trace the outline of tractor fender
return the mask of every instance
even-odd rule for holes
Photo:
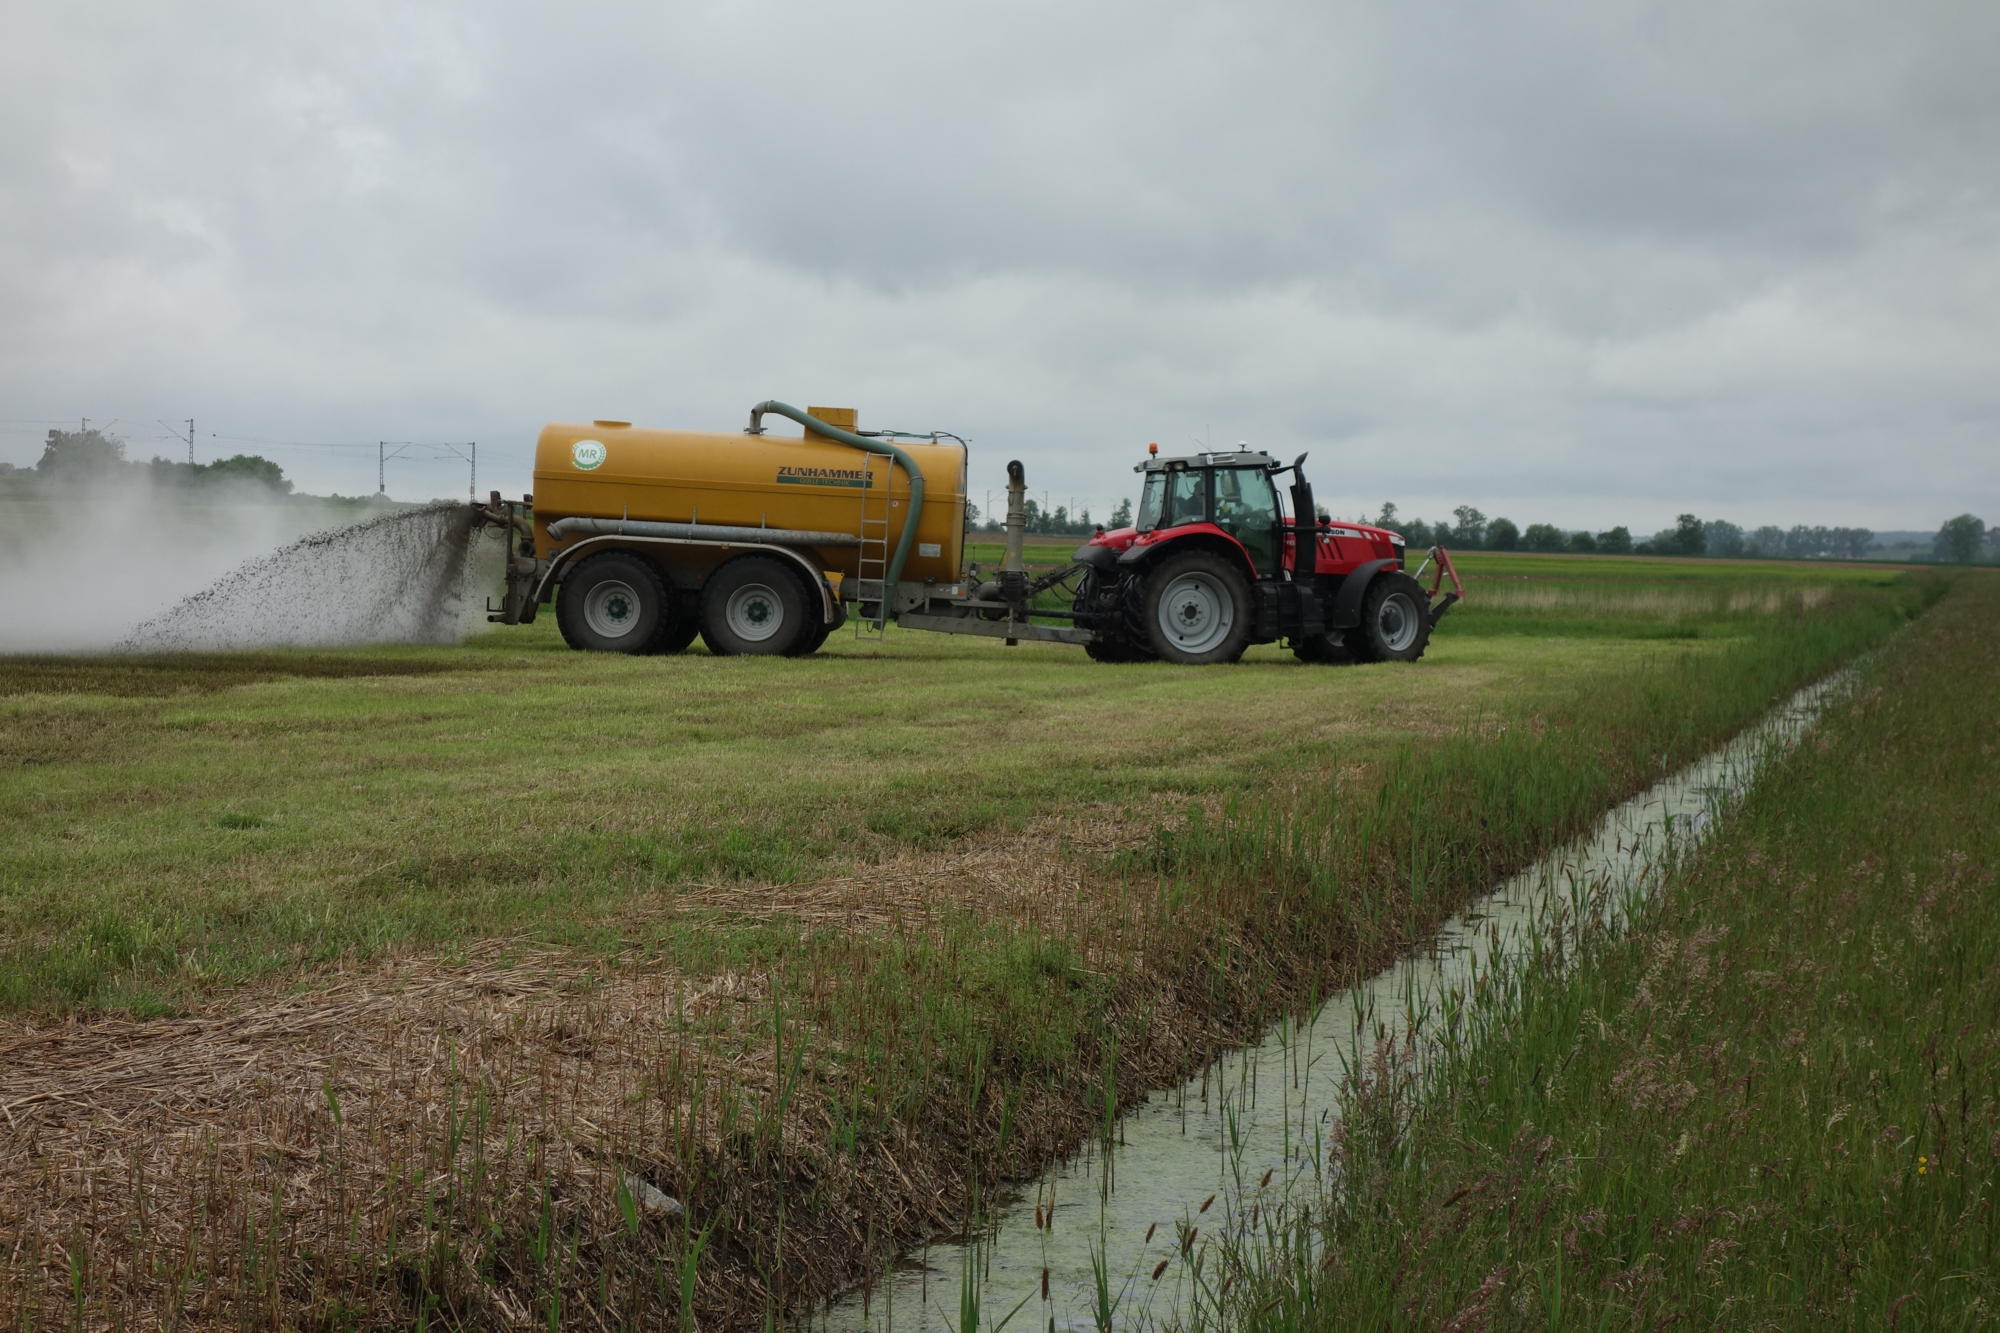
[[[1140,567],[1157,557],[1192,549],[1209,550],[1233,562],[1252,585],[1258,581],[1258,574],[1242,544],[1232,537],[1212,528],[1205,528],[1160,542],[1142,545],[1134,544],[1118,555],[1116,565],[1124,571],[1136,573]]]
[[[1359,625],[1362,602],[1373,579],[1385,569],[1401,569],[1401,562],[1395,559],[1385,558],[1363,563],[1343,578],[1337,590],[1328,624],[1331,629],[1348,629]]]

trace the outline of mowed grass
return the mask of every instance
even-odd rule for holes
[[[1270,648],[1228,671],[1101,667],[1074,650],[894,632],[879,646],[838,639],[812,661],[623,658],[569,653],[546,621],[452,648],[333,654],[264,654],[246,671],[215,663],[0,664],[0,814],[10,830],[0,861],[0,1005],[178,1003],[206,986],[345,951],[519,930],[576,940],[609,913],[717,877],[786,881],[833,873],[908,844],[922,848],[1064,808],[1107,807],[1097,817],[1151,826],[1185,796],[1258,785],[1342,751],[1359,758],[1410,733],[1449,729],[1477,712],[1514,716],[1629,664],[1633,649],[1595,642],[1556,657],[1525,642],[1455,650],[1446,637],[1422,670],[1310,671]]]
[[[532,627],[497,629],[461,647],[102,659],[0,658],[0,998],[1,1007],[166,1007],[276,968],[363,951],[519,931],[554,941],[588,942],[625,913],[669,900],[679,887],[718,880],[800,881],[1066,810],[1150,828],[1202,794],[1270,790],[1334,766],[1370,763],[1413,738],[1534,718],[1566,700],[1604,690],[1660,651],[1647,605],[1571,637],[1569,608],[1479,611],[1479,592],[1522,561],[1468,557],[1473,598],[1447,621],[1417,668],[1309,669],[1267,646],[1228,670],[1092,664],[1076,649],[894,631],[880,644],[837,635],[815,659],[624,658],[567,651],[547,615]],[[1773,616],[1721,607],[1701,621],[1704,638],[1673,651],[1710,652],[1769,630]]]
[[[489,634],[464,647],[299,655],[314,674],[263,676],[285,653],[213,689],[217,661],[15,662],[0,811],[22,835],[0,851],[0,969],[14,1042],[73,1062],[0,1071],[12,1132],[54,1166],[0,1174],[0,1201],[36,1199],[36,1237],[0,1267],[0,1303],[72,1318],[201,1308],[197,1323],[393,1324],[507,1308],[542,1322],[655,1323],[753,1325],[884,1266],[899,1244],[976,1220],[981,1192],[1031,1171],[1231,1040],[1388,960],[1485,884],[1919,612],[1933,589],[1901,584],[1712,614],[1698,638],[1646,638],[1658,608],[1627,607],[1628,632],[1557,633],[1566,613],[1515,609],[1552,632],[1454,635],[1456,612],[1419,665],[1310,669],[1269,648],[1230,668],[1109,667],[1071,650],[900,632],[803,661],[605,658],[568,653],[547,626]],[[342,1165],[335,1190],[263,1152],[204,1156],[206,1137],[136,1142],[130,1128],[184,1097],[219,1142],[283,1142]],[[685,1203],[688,1226],[654,1236],[618,1172],[632,1171]],[[152,1080],[151,1041],[165,1057],[191,1041],[248,1045]],[[193,1011],[156,1022],[45,1023],[47,1010]],[[217,1073],[256,1066],[257,1082],[203,1092]],[[113,1067],[121,1101],[81,1119],[64,1108],[101,1102]],[[935,867],[971,875],[967,886],[908,883]],[[334,1003],[366,1016],[314,1030],[315,1016]],[[980,870],[981,841],[999,836],[1005,856]]]

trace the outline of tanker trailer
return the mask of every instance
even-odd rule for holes
[[[851,610],[878,637],[885,622],[997,636],[1087,642],[1087,631],[1027,623],[1027,604],[1040,589],[1019,576],[984,586],[985,597],[964,578],[967,446],[951,433],[859,432],[853,409],[814,407],[805,412],[775,401],[758,404],[742,434],[642,429],[620,421],[548,425],[537,440],[533,494],[517,502],[493,495],[481,516],[509,531],[506,592],[488,619],[506,624],[528,623],[552,600],[562,636],[573,648],[634,653],[678,653],[699,633],[713,653],[795,655],[814,653]],[[800,436],[772,436],[762,424],[766,414],[791,418],[805,428]],[[1019,522],[1010,523],[1008,566],[1021,572]],[[1009,504],[1018,517],[1022,495],[1018,477]]]
[[[1319,519],[1301,456],[1290,465],[1247,449],[1164,458],[1150,445],[1136,526],[1095,534],[1064,568],[1030,580],[1024,561],[1025,479],[1020,462],[1008,462],[1005,556],[994,579],[965,568],[967,445],[950,432],[859,431],[851,408],[799,409],[771,400],[755,406],[741,434],[637,429],[622,420],[545,427],[537,444],[534,494],[514,502],[494,493],[478,517],[508,531],[506,592],[490,621],[527,624],[552,600],[563,637],[573,648],[634,653],[678,653],[699,633],[713,654],[812,654],[852,612],[862,637],[880,637],[888,620],[908,628],[1083,645],[1098,662],[1162,660],[1191,666],[1233,661],[1251,644],[1287,640],[1302,663],[1413,661],[1424,653],[1433,627],[1464,593],[1446,550],[1435,546],[1414,576],[1404,570],[1404,538],[1381,528]],[[787,417],[804,427],[801,436],[769,436],[765,415]],[[1289,516],[1275,484],[1289,473]]]

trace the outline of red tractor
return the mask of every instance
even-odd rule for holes
[[[1162,458],[1155,444],[1139,470],[1145,478],[1134,527],[1099,533],[1074,554],[1084,573],[1071,608],[1076,626],[1094,632],[1085,648],[1095,660],[1122,662],[1158,659],[1190,665],[1235,661],[1250,644],[1287,640],[1300,661],[1312,663],[1414,661],[1424,653],[1432,628],[1464,592],[1445,549],[1434,547],[1414,578],[1404,567],[1404,538],[1379,527],[1334,522],[1318,514],[1303,469],[1305,454],[1288,467],[1259,452],[1229,452]],[[1286,516],[1275,481],[1289,472],[1290,516]],[[1429,591],[1418,580],[1435,564]]]

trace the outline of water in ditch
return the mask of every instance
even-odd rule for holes
[[[1310,1200],[1321,1184],[1343,1076],[1385,1041],[1400,1043],[1428,1029],[1506,954],[1573,932],[1583,918],[1611,928],[1749,787],[1762,765],[1791,747],[1853,678],[1845,672],[1797,693],[1733,741],[1609,812],[1595,830],[1526,869],[1446,923],[1430,942],[1365,983],[1329,998],[1308,1021],[1278,1024],[1258,1045],[1229,1053],[1183,1087],[1154,1094],[1124,1117],[1111,1153],[1086,1150],[1010,1198],[975,1242],[927,1247],[874,1287],[836,1302],[815,1326],[840,1331],[1019,1328],[1025,1330],[1138,1329],[1173,1325],[1183,1317],[1212,1264],[1202,1263],[1211,1240],[1260,1232],[1293,1195]]]

